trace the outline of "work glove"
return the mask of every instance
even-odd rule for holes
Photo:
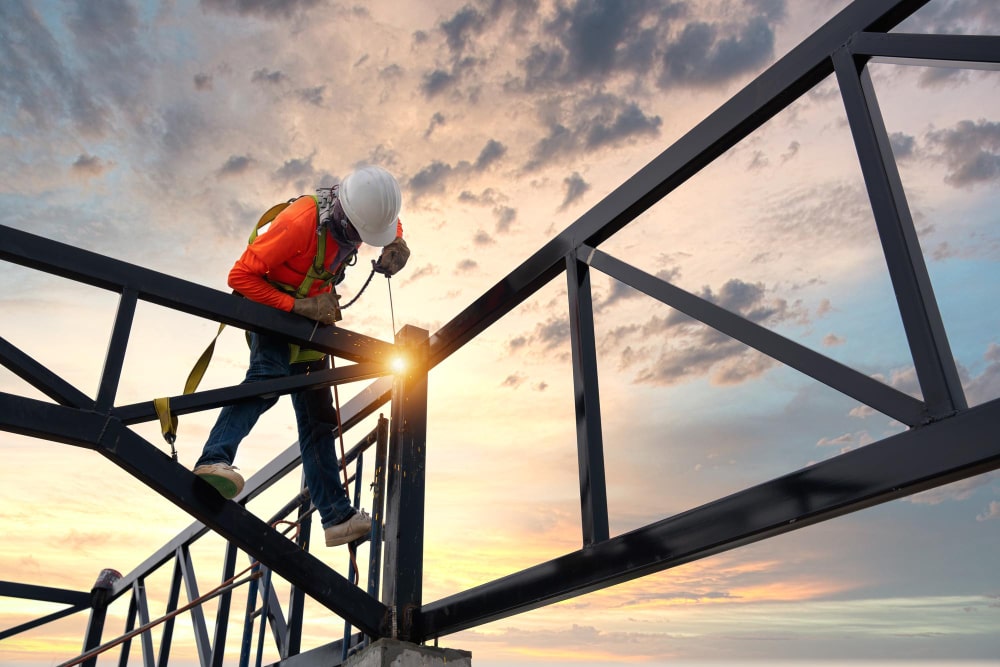
[[[375,271],[381,274],[388,276],[394,275],[404,267],[410,255],[410,251],[405,241],[402,237],[396,237],[394,240],[384,247],[379,259],[375,262],[374,267]]]
[[[339,295],[332,291],[311,297],[296,299],[293,303],[292,312],[313,320],[326,324],[331,325],[340,320],[341,316],[339,304]]]

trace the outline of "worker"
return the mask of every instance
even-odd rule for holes
[[[381,167],[367,166],[348,174],[339,186],[317,190],[317,197],[301,196],[279,213],[265,232],[254,238],[227,276],[229,285],[246,298],[329,325],[340,319],[339,298],[330,283],[337,283],[363,242],[383,249],[373,269],[390,277],[404,267],[409,255],[399,219],[401,195],[397,180]],[[367,512],[355,512],[342,485],[333,432],[338,422],[329,387],[291,393],[296,420],[304,476],[313,503],[320,515],[328,547],[348,543],[368,534],[372,524]],[[276,395],[251,399],[223,408],[192,471],[229,499],[241,492],[245,482],[233,465],[239,443],[247,436],[262,413],[277,403]],[[250,332],[250,360],[244,383],[310,372],[330,368],[328,356],[320,352],[298,349],[281,338]],[[314,264],[323,274],[308,284],[307,274]],[[325,254],[317,251],[324,243]]]

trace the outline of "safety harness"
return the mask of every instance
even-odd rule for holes
[[[330,271],[325,267],[327,237],[323,212],[332,203],[332,188],[326,193],[331,199],[322,201],[316,195],[309,195],[317,204],[317,249],[313,261],[300,285],[296,287],[265,278],[272,286],[296,298],[305,298],[317,280],[324,285],[337,285],[344,279],[346,268],[355,264],[357,257],[356,249],[340,262],[335,271]],[[214,337],[195,363],[189,374],[184,386],[183,395],[191,394],[197,389],[213,357],[216,342],[227,325],[221,322]],[[154,407],[160,422],[162,435],[171,448],[172,457],[176,462],[177,454],[174,446],[178,424],[177,416],[170,410],[170,397],[154,398]],[[248,245],[253,243],[262,228],[268,225],[286,208],[301,197],[297,197],[275,205],[265,211],[254,227],[248,239]],[[326,356],[325,352],[301,348],[296,344],[289,344],[291,363],[300,363],[319,360]],[[361,290],[350,302],[341,307],[341,311],[356,302],[370,282],[375,271],[373,262],[373,269]],[[249,331],[246,338],[249,345]]]

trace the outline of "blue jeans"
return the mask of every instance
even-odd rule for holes
[[[304,477],[313,503],[319,512],[324,528],[341,523],[356,513],[348,500],[343,487],[333,431],[337,426],[337,417],[329,387],[293,393],[291,397],[296,417]],[[264,398],[255,398],[224,407],[211,431],[197,465],[220,463],[232,465],[240,442],[248,435],[260,416],[278,401],[277,395]],[[300,374],[329,368],[328,357],[316,362],[290,363],[289,343],[277,338],[250,333],[251,350],[249,367],[243,383]]]

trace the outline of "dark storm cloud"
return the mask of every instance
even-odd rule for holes
[[[474,163],[463,160],[454,165],[436,160],[419,171],[408,180],[408,185],[414,198],[433,193],[441,194],[445,191],[449,180],[464,178],[472,174],[482,172],[501,159],[506,152],[506,147],[501,143],[491,139],[484,146]],[[458,199],[467,201],[475,197],[471,193],[463,192]]]
[[[550,121],[548,135],[539,140],[532,150],[532,159],[524,166],[529,171],[565,157],[610,146],[624,144],[643,136],[656,137],[663,120],[658,116],[648,116],[633,102],[608,94],[597,94],[588,98],[580,100],[563,121]]]
[[[551,14],[538,12],[534,2],[503,2],[480,0],[463,6],[438,26],[454,64],[476,49],[477,43],[489,34],[518,50],[519,86],[528,91],[578,90],[583,83],[604,84],[615,74],[628,74],[637,82],[658,83],[662,88],[675,85],[698,86],[715,84],[748,72],[755,72],[773,57],[774,37],[773,24],[785,18],[786,0],[754,0],[746,4],[741,14],[727,16],[725,21],[692,20],[705,14],[686,0],[633,0],[627,3],[609,0],[578,0],[558,3]],[[454,66],[450,69],[440,66],[425,74],[424,91],[429,97],[455,85],[461,74]],[[505,22],[506,10],[515,6],[513,18]]]
[[[765,17],[758,16],[753,18],[734,35],[721,35],[722,28],[718,25],[701,22],[689,23],[683,30],[677,40],[668,46],[663,55],[659,85],[664,88],[679,85],[701,86],[722,83],[741,74],[759,69],[773,58],[774,46],[774,35],[772,27]]]
[[[484,170],[502,158],[506,153],[507,149],[503,144],[495,140],[489,140],[480,153],[475,163],[474,168],[478,170]]]
[[[324,4],[324,0],[201,0],[201,5],[204,10],[219,13],[268,19],[285,19],[293,16],[300,12],[305,11]]]
[[[424,75],[421,89],[428,98],[433,97],[450,87],[456,79],[454,75],[442,69],[436,69]]]
[[[409,179],[408,185],[414,197],[417,198],[425,194],[440,193],[444,191],[446,181],[450,176],[454,170],[452,166],[440,161],[435,161],[422,169]]]
[[[237,156],[233,154],[217,172],[219,176],[231,176],[243,174],[253,165],[255,161],[252,157],[244,155]]]
[[[559,210],[564,210],[570,205],[581,198],[591,187],[582,177],[578,172],[574,172],[572,175],[564,179],[564,183],[566,194],[562,203]]]
[[[926,137],[929,148],[937,153],[950,169],[944,180],[948,183],[960,187],[1000,180],[1000,123],[981,120],[977,122],[966,120],[949,129],[930,131]]]
[[[29,3],[12,0],[0,3],[0,109],[19,109],[38,127],[44,129],[65,119],[72,123],[78,131],[89,136],[99,136],[108,129],[109,110],[83,83],[84,78],[64,61],[59,44],[40,19],[34,7]]]
[[[452,53],[461,54],[471,39],[481,33],[487,21],[486,16],[470,5],[464,5],[453,17],[440,23],[440,28],[446,37],[446,42]]]
[[[284,184],[295,184],[300,190],[304,188],[307,181],[315,179],[316,171],[312,163],[313,155],[307,158],[301,159],[296,158],[288,160],[279,168],[274,173],[274,179],[278,182]]]
[[[439,112],[436,112],[432,117],[424,134],[424,139],[429,138],[436,128],[444,125],[446,122],[445,116]]]

